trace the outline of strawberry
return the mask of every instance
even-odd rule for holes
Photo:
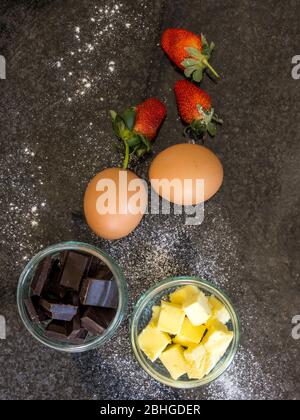
[[[112,119],[113,127],[115,134],[124,142],[125,150],[125,156],[122,168],[127,169],[130,156],[135,153],[139,158],[146,153],[151,151],[151,141],[153,141],[166,115],[166,106],[156,98],[150,98],[137,106],[128,108],[122,115],[118,115],[115,111],[110,111]]]
[[[156,136],[159,127],[166,116],[166,107],[158,100],[154,98],[150,98],[136,107],[136,118],[134,127],[134,131],[146,137],[150,140],[153,140]]]
[[[188,125],[185,130],[185,134],[190,130],[194,135],[199,136],[207,132],[212,136],[215,136],[216,132],[216,123],[222,124],[224,122],[214,114],[214,108],[212,108],[211,97],[203,90],[199,88],[192,83],[186,80],[178,80],[176,83],[174,88],[179,112],[181,119]]]
[[[162,35],[161,44],[163,49],[173,63],[177,65],[180,69],[184,71],[186,77],[191,78],[196,82],[200,82],[203,77],[203,72],[207,67],[218,78],[220,78],[218,74],[209,63],[210,57],[215,46],[213,42],[209,45],[204,35],[198,36],[192,32],[182,29],[166,29]]]

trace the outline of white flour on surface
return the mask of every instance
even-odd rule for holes
[[[265,371],[257,360],[257,357],[249,350],[240,345],[239,352],[227,372],[219,379],[207,387],[207,399],[214,400],[253,400],[260,399],[265,400],[279,398],[277,385],[273,376]]]
[[[141,38],[143,39],[143,32],[145,35],[146,28],[141,26],[142,14],[138,12],[132,16],[127,10],[125,3],[110,1],[108,2],[103,2],[101,6],[94,6],[91,11],[90,17],[80,26],[73,27],[70,31],[70,35],[73,39],[73,47],[62,57],[57,58],[55,62],[50,65],[57,70],[62,81],[65,85],[65,99],[67,103],[75,102],[92,93],[94,89],[100,90],[99,95],[101,101],[105,101],[103,96],[106,96],[109,83],[115,82],[120,83],[118,64],[118,57],[113,49],[108,52],[109,40],[118,37],[122,38],[120,34],[123,30],[127,31],[141,27]],[[106,61],[106,71],[100,71],[92,64],[99,58]],[[142,6],[145,10],[149,5],[145,5]],[[104,54],[101,53],[105,50]]]
[[[39,244],[37,249],[33,236],[36,230],[40,228],[39,224],[41,213],[47,208],[47,202],[46,198],[40,196],[38,192],[39,186],[44,184],[43,167],[38,165],[33,171],[32,166],[34,165],[35,151],[28,146],[24,145],[19,151],[18,156],[8,154],[5,174],[0,173],[0,182],[5,185],[4,179],[10,179],[10,183],[9,187],[16,193],[12,195],[6,193],[5,198],[7,201],[6,222],[2,227],[2,233],[0,241],[3,246],[8,246],[13,250],[16,257],[15,264],[19,266],[31,258],[33,253],[37,252],[38,248],[42,248],[43,244]],[[19,255],[15,253],[15,247],[18,243],[18,251]]]

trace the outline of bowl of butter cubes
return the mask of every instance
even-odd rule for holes
[[[196,388],[210,383],[222,375],[230,366],[238,350],[240,335],[240,325],[238,316],[232,304],[226,294],[210,283],[200,278],[194,277],[178,277],[165,279],[151,288],[140,298],[135,307],[131,322],[131,340],[134,353],[142,368],[156,380],[168,386],[185,389]]]

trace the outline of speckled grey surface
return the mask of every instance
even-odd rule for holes
[[[300,313],[299,236],[300,82],[291,78],[291,57],[300,53],[300,5],[298,1],[208,0],[157,0],[151,1],[85,0],[0,1],[0,53],[7,58],[7,80],[0,80],[1,161],[0,165],[1,229],[0,313],[7,319],[7,339],[0,342],[0,399],[146,399],[213,399],[250,398],[300,399],[299,376],[300,342],[291,339],[292,317]],[[129,317],[133,305],[142,292],[157,281],[169,275],[198,274],[224,288],[231,297],[240,314],[242,325],[242,341],[240,351],[231,369],[218,381],[206,388],[185,392],[166,388],[153,381],[140,369],[131,352],[127,321],[107,347],[83,355],[69,356],[43,348],[26,332],[19,319],[15,302],[18,277],[26,261],[39,249],[53,243],[71,239],[85,241],[102,247],[118,260],[126,275],[130,293]],[[204,33],[218,45],[212,61],[223,77],[217,85],[206,77],[202,86],[212,95],[215,107],[226,121],[217,138],[206,143],[221,157],[225,171],[225,180],[221,191],[205,206],[205,222],[199,227],[186,227],[179,216],[146,216],[136,231],[128,238],[112,243],[96,238],[85,225],[71,214],[81,212],[82,196],[89,179],[103,168],[121,163],[112,145],[114,141],[107,112],[110,108],[120,110],[153,95],[160,97],[168,105],[168,117],[155,144],[154,154],[181,139],[182,125],[178,118],[172,88],[174,81],[181,77],[157,46],[162,29],[169,26],[180,26]],[[133,168],[140,176],[146,176],[150,158]]]

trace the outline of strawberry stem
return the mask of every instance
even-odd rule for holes
[[[213,115],[212,120],[222,125],[223,123],[223,119],[219,118],[215,115]]]
[[[125,147],[125,155],[123,163],[123,168],[125,171],[128,167],[129,161],[129,145],[127,141],[123,139]]]
[[[203,59],[203,64],[208,67],[213,74],[218,78],[220,78],[219,74],[218,74],[210,64],[206,58]]]

